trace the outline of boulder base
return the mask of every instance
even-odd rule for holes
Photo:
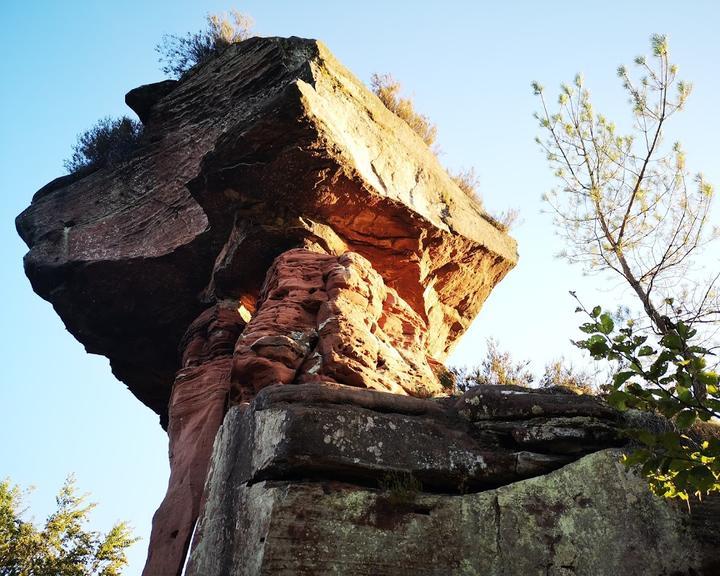
[[[651,495],[645,483],[621,465],[616,433],[619,422],[597,400],[561,393],[511,389],[505,400],[487,388],[465,398],[425,400],[333,385],[314,384],[265,388],[250,406],[231,409],[218,435],[206,489],[207,500],[196,533],[187,573],[192,576],[239,575],[493,575],[615,576],[675,574],[717,574],[718,500],[712,500],[693,506],[693,513]],[[552,448],[541,453],[529,450],[527,430],[540,430]],[[544,416],[518,415],[528,403],[545,410]],[[482,420],[464,408],[486,405]],[[568,432],[588,428],[585,436]]]

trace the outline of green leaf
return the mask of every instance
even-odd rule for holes
[[[658,409],[661,413],[661,414],[667,418],[672,418],[676,414],[681,411],[683,407],[681,403],[675,400],[671,399],[662,399],[657,402]]]
[[[671,350],[678,351],[682,349],[683,345],[683,341],[679,335],[672,332],[665,335],[661,340],[661,344],[667,348]]]
[[[710,387],[714,388],[716,394],[719,381],[720,383],[720,378],[718,374],[713,372],[701,372],[697,374],[698,380],[707,386],[709,391]]]
[[[640,348],[637,353],[638,357],[654,355],[655,352],[653,348],[649,346],[645,345]]]
[[[614,375],[613,380],[614,388],[618,388],[630,378],[635,376],[635,372],[631,371],[622,371],[624,372],[619,372]]]
[[[666,450],[672,453],[679,449],[680,445],[680,437],[677,432],[665,432],[658,435],[657,438],[658,443]]]
[[[589,350],[594,357],[598,359],[602,358],[609,352],[609,348],[606,342],[604,340],[600,341],[595,341],[590,343]]]
[[[690,409],[686,409],[677,414],[675,418],[675,423],[678,428],[683,430],[688,428],[694,424],[697,418],[697,411]]]
[[[591,314],[593,318],[597,318],[601,313],[601,307],[599,306],[595,306],[593,309]]]
[[[610,315],[604,313],[599,318],[599,330],[604,334],[610,334],[614,329],[614,323]]]
[[[690,403],[694,400],[691,392],[689,388],[683,386],[677,385],[675,391],[676,394],[680,400],[686,403]]]
[[[630,396],[624,392],[619,390],[615,390],[609,394],[607,398],[607,402],[614,408],[622,413],[628,409],[627,402],[630,398]]]
[[[637,440],[644,444],[648,446],[653,447],[657,444],[657,437],[649,431],[645,430],[639,430],[636,436]]]
[[[596,323],[585,323],[578,328],[585,333],[592,334],[596,332],[599,331],[599,325]]]
[[[693,463],[687,460],[681,459],[672,459],[669,464],[669,470],[674,471],[688,470],[693,467]]]
[[[713,473],[706,467],[701,465],[693,468],[689,471],[688,478],[688,483],[690,488],[695,489],[692,491],[706,492],[715,486],[720,484]]]
[[[681,321],[679,321],[676,325],[676,329],[680,337],[684,339],[687,339],[689,330],[687,325]]]
[[[628,455],[624,456],[623,460],[626,466],[630,467],[635,465],[642,464],[649,458],[651,454],[649,450],[643,448],[639,448],[634,450]]]

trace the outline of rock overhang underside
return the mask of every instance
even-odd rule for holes
[[[488,222],[479,206],[457,187],[425,144],[317,41],[294,38],[257,38],[235,45],[179,82],[168,81],[135,89],[127,97],[145,123],[144,136],[135,155],[122,165],[60,178],[41,189],[17,220],[17,229],[30,248],[25,260],[26,272],[38,294],[51,302],[71,333],[91,352],[108,356],[114,372],[142,402],[163,416],[178,363],[177,345],[189,323],[213,301],[232,299],[242,302],[251,310],[272,259],[293,246],[315,244],[330,254],[354,251],[368,259],[385,280],[428,324],[428,353],[441,362],[478,312],[489,293],[517,262],[516,242]]]

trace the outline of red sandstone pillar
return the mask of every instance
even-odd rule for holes
[[[196,520],[202,503],[203,491],[214,439],[226,411],[233,347],[245,324],[235,307],[217,305],[202,313],[190,326],[181,344],[182,366],[176,376],[169,405],[169,440],[170,476],[166,496],[155,514],[143,576],[175,576],[181,573]]]

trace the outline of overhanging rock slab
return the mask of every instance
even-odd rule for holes
[[[91,352],[108,356],[115,374],[149,407],[165,416],[172,381],[179,366],[177,347],[184,330],[201,311],[219,300],[234,299],[252,310],[267,269],[279,254],[299,244],[315,243],[328,253],[356,252],[367,258],[385,281],[428,325],[428,353],[441,362],[478,312],[491,290],[517,262],[516,242],[489,223],[479,206],[458,188],[419,137],[334,58],[321,42],[296,38],[254,38],[233,46],[177,83],[168,81],[135,89],[126,97],[145,123],[144,137],[134,156],[122,164],[59,178],[37,192],[31,205],[17,219],[17,229],[30,248],[24,262],[35,292],[51,302],[71,333]]]

